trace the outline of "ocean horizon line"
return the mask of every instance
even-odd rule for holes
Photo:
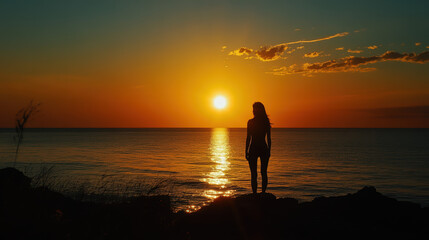
[[[239,129],[246,129],[246,127],[34,127],[30,127],[25,130],[92,130],[90,129],[97,130],[176,130],[174,129],[181,130],[198,130],[219,129],[232,129],[230,130]],[[285,129],[298,130],[303,129],[301,130],[310,129],[327,129],[325,130],[334,129],[339,129],[337,130],[344,129],[429,129],[425,127],[272,127],[272,129],[278,129],[280,130]],[[0,127],[0,130],[14,130],[14,127]]]

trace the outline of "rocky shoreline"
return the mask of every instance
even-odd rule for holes
[[[422,208],[419,204],[393,199],[378,193],[374,187],[365,187],[355,193],[336,197],[319,197],[310,202],[299,203],[295,198],[277,198],[271,194],[251,194],[234,197],[220,197],[210,204],[193,213],[173,212],[169,196],[145,196],[130,198],[118,203],[98,203],[77,201],[45,188],[32,188],[30,184],[31,180],[21,172],[13,168],[0,169],[0,227],[1,239],[429,239],[429,208]]]

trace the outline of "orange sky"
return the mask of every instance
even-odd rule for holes
[[[429,39],[419,37],[424,29],[409,29],[405,40],[399,32],[396,39],[391,37],[398,29],[386,27],[383,23],[373,26],[370,21],[358,24],[353,22],[343,25],[318,23],[316,19],[312,22],[298,24],[299,16],[286,16],[296,18],[280,28],[274,27],[282,22],[283,14],[263,15],[253,18],[244,13],[234,16],[228,16],[235,6],[218,6],[214,9],[195,4],[204,11],[196,16],[187,14],[192,11],[184,7],[172,18],[173,9],[155,6],[160,15],[154,16],[138,15],[138,10],[120,11],[118,6],[113,8],[118,16],[109,18],[101,13],[95,17],[90,10],[82,13],[89,23],[81,23],[70,12],[58,20],[59,27],[48,21],[50,15],[43,20],[42,12],[32,11],[34,19],[14,19],[16,26],[7,28],[0,61],[0,127],[13,127],[15,113],[31,100],[42,103],[39,114],[30,120],[30,127],[245,127],[247,120],[252,117],[251,104],[256,101],[264,102],[274,127],[429,127],[429,71],[426,53]],[[309,70],[310,64],[345,61],[351,56],[367,62],[375,56],[378,60],[342,68],[323,69],[317,72]],[[228,107],[221,111],[212,107],[212,100],[218,93],[228,97]],[[286,46],[272,58],[266,58],[259,46],[266,46],[265,51],[274,46]],[[234,51],[242,48],[250,49],[248,55],[235,56]],[[385,56],[389,51],[406,55],[394,59]],[[274,24],[269,29],[259,21]],[[288,69],[276,75],[274,69]],[[9,6],[15,11],[23,10],[16,6]],[[122,14],[128,14],[126,19],[118,17]],[[353,16],[342,19],[347,23]],[[346,32],[343,37],[334,35]],[[386,29],[384,34],[380,34],[381,29]],[[303,41],[318,40],[313,42],[298,42]]]

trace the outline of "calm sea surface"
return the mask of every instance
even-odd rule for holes
[[[36,171],[42,166],[54,166],[54,172],[66,179],[92,181],[107,176],[122,177],[122,179],[145,179],[145,181],[163,182],[175,196],[177,208],[198,207],[221,195],[236,195],[250,192],[250,173],[244,155],[246,129],[231,129],[217,128],[215,129],[29,129],[25,134],[16,167],[27,172]],[[429,207],[429,129],[272,129],[272,155],[268,166],[269,176],[268,191],[279,197],[293,197],[306,202],[317,196],[331,196],[355,192],[366,185],[375,186],[379,192],[403,200],[410,200]],[[0,168],[13,165],[15,147],[13,139],[14,129],[0,129]]]

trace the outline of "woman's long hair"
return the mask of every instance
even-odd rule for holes
[[[255,102],[253,105],[253,110],[254,118],[257,123],[262,125],[266,127],[271,127],[271,124],[265,109],[264,105],[260,102]]]

